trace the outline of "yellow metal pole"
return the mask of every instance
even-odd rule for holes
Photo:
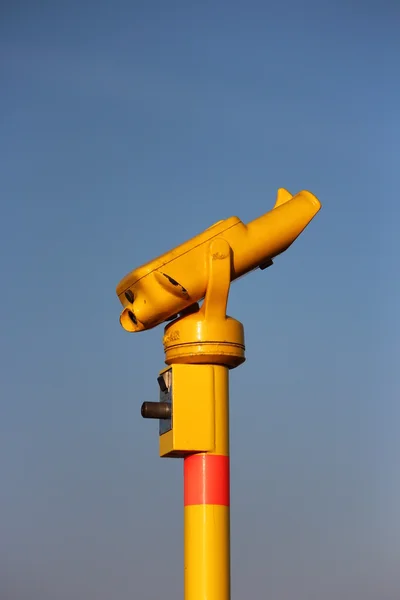
[[[195,418],[200,414],[200,404],[213,408],[213,442],[210,447],[186,452],[184,461],[184,600],[230,600],[230,505],[229,440],[229,370],[238,366],[244,362],[244,335],[242,323],[226,315],[226,310],[230,284],[231,254],[230,248],[225,240],[217,239],[210,244],[207,292],[201,309],[176,320],[165,328],[164,345],[167,365],[182,364],[191,365],[192,375],[185,380],[185,392],[189,426],[202,428],[208,420],[203,413],[203,421]],[[202,398],[192,403],[194,382],[205,382],[211,368],[213,385],[204,388]],[[193,438],[193,428],[188,435]]]
[[[214,370],[215,432],[215,448],[213,452],[193,454],[184,459],[184,600],[230,600],[230,522],[229,443],[229,387],[227,367],[215,365]],[[201,364],[197,368],[202,369]]]

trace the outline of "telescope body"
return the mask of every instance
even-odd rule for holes
[[[309,191],[302,191],[294,196],[284,189],[280,189],[273,209],[246,225],[236,216],[220,221],[193,238],[134,270],[124,277],[117,286],[117,295],[124,308],[121,314],[120,321],[123,328],[132,333],[152,328],[173,317],[205,297],[208,279],[210,243],[214,238],[221,238],[227,241],[231,250],[231,282],[258,267],[264,268],[272,263],[272,259],[288,249],[307,226],[320,209],[321,205],[318,199]]]

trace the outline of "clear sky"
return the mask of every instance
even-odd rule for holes
[[[2,281],[0,355],[0,600],[117,600],[182,598],[182,461],[159,459],[157,424],[140,418],[140,403],[158,398],[157,373],[163,368],[162,327],[132,336],[120,329],[116,284],[130,270],[196,234],[218,220],[237,214],[245,223],[272,208],[278,187],[312,190],[324,208],[297,242],[265,272],[257,271],[232,286],[228,312],[245,323],[247,362],[231,374],[232,525],[232,597],[277,600],[398,600],[400,594],[399,353],[398,187],[400,79],[399,5],[395,2],[257,1],[76,1],[62,2],[3,2],[0,17],[0,151],[0,261]]]

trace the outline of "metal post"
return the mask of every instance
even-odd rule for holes
[[[216,238],[210,245],[207,292],[201,309],[174,321],[165,328],[164,347],[167,365],[190,365],[191,371],[181,381],[185,383],[181,389],[186,400],[187,423],[193,424],[188,437],[194,440],[194,431],[199,403],[203,406],[202,418],[197,421],[197,427],[207,430],[208,417],[203,410],[211,411],[212,444],[206,449],[192,447],[182,454],[184,461],[184,600],[230,600],[230,496],[229,451],[229,370],[237,367],[245,361],[244,331],[240,322],[226,315],[226,310],[230,285],[231,253],[229,245],[223,240]],[[196,396],[196,402],[191,402],[200,386],[203,386],[201,397]],[[212,385],[205,386],[206,377],[211,377]],[[166,455],[161,441],[161,454]]]
[[[228,369],[223,366],[214,366],[215,430],[215,448],[212,452],[192,454],[184,459],[184,600],[230,600],[230,506],[229,455],[229,390]]]

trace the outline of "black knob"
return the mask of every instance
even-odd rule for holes
[[[171,404],[166,402],[144,402],[141,407],[141,414],[143,418],[158,419],[164,419],[162,420],[170,419],[172,415],[172,411]]]

